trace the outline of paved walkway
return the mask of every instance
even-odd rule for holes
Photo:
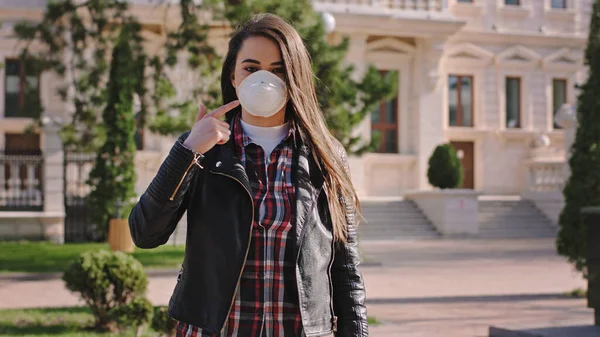
[[[585,281],[560,257],[556,256],[553,240],[546,239],[530,240],[443,240],[404,242],[364,242],[361,247],[365,256],[371,264],[362,268],[367,288],[369,314],[383,323],[371,329],[371,335],[377,337],[397,336],[426,337],[464,337],[487,336],[488,326],[493,325],[511,328],[533,328],[537,327],[593,324],[592,311],[586,308],[586,301],[582,299],[568,299],[560,294],[578,287],[585,288]],[[0,308],[14,308],[48,306],[62,306],[82,304],[65,289],[61,280],[52,279],[41,281],[20,281],[0,280]],[[166,304],[175,283],[175,276],[156,276],[151,278],[149,288],[149,299],[155,304]]]

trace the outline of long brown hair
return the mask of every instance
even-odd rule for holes
[[[261,36],[269,38],[279,46],[286,72],[286,82],[289,93],[289,100],[286,110],[286,118],[294,120],[299,129],[304,142],[308,144],[314,157],[322,172],[325,180],[324,185],[326,191],[333,228],[334,239],[338,242],[346,242],[348,232],[347,215],[353,218],[354,214],[347,214],[346,203],[350,203],[354,211],[359,211],[360,207],[358,199],[350,178],[335,140],[328,129],[316,95],[310,57],[308,51],[299,34],[293,27],[281,18],[272,14],[260,14],[254,16],[238,28],[229,43],[229,48],[223,66],[221,78],[221,85],[224,104],[237,99],[236,91],[231,82],[231,74],[234,70],[237,56],[245,40],[250,37]],[[228,112],[227,119],[231,120],[239,109]]]

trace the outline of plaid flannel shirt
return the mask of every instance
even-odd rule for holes
[[[233,121],[233,129],[236,152],[247,172],[251,185],[255,210],[251,244],[234,303],[222,334],[209,334],[196,327],[179,322],[177,329],[177,336],[186,337],[268,337],[303,336],[295,274],[295,262],[293,258],[293,249],[295,237],[293,225],[293,212],[295,200],[295,187],[292,180],[292,171],[293,151],[295,144],[295,129],[291,125],[288,134],[266,159],[262,148],[256,144],[244,133],[238,115]]]

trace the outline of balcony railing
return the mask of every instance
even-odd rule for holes
[[[361,8],[372,11],[374,10],[393,11],[414,11],[441,12],[447,8],[447,0],[313,0],[314,3],[326,6],[330,5],[339,6],[346,6],[349,8]]]
[[[43,211],[43,200],[43,155],[38,154],[26,155],[18,155],[6,154],[0,151],[0,211]]]
[[[533,161],[529,163],[527,175],[528,189],[531,192],[561,192],[565,183],[565,163],[561,161],[545,160],[543,161]]]

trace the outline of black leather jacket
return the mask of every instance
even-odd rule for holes
[[[250,242],[253,217],[253,204],[248,178],[243,167],[234,154],[233,141],[216,146],[200,158],[181,144],[188,134],[184,134],[174,145],[155,177],[130,214],[129,223],[134,243],[141,248],[153,248],[166,243],[186,209],[188,222],[185,256],[175,289],[169,304],[169,314],[175,319],[201,328],[205,331],[213,333],[221,331],[231,308]],[[307,146],[299,144],[294,159],[294,171],[297,191],[295,233],[296,276],[303,327],[308,337],[327,335],[362,337],[368,336],[364,284],[358,269],[359,258],[353,208],[347,207],[349,235],[347,244],[334,244],[327,200],[323,188],[323,177],[314,162]],[[340,154],[346,162],[346,154],[340,144]]]

